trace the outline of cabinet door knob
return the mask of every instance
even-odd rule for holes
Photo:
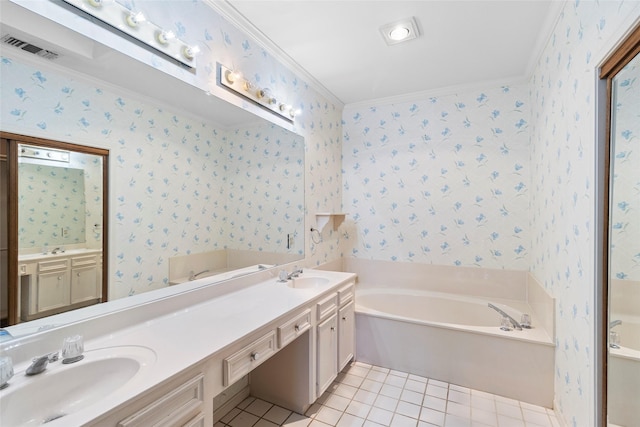
[[[252,352],[250,356],[251,358],[251,360],[256,361],[260,358],[260,356],[258,352]]]
[[[331,331],[335,331],[335,327],[333,326],[329,329],[331,329]]]
[[[294,327],[294,328],[297,333],[300,329],[299,325],[296,324]]]
[[[342,319],[344,321],[348,320],[347,319],[346,316],[343,316]]]

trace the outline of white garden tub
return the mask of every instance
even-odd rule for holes
[[[621,324],[611,329],[620,334],[620,348],[609,348],[608,373],[608,414],[609,422],[615,425],[630,427],[640,426],[640,407],[637,400],[640,395],[640,319],[633,316],[613,315],[612,319],[622,320]]]
[[[523,302],[480,298],[402,288],[373,288],[364,286],[356,290],[356,318],[357,360],[496,394],[550,408],[553,404],[554,360],[554,344],[546,330],[539,325],[529,306]],[[492,303],[519,321],[524,312],[532,316],[533,329],[505,331],[500,330],[500,314],[487,306]]]

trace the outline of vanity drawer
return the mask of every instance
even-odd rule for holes
[[[79,267],[92,266],[97,264],[97,262],[96,255],[88,255],[84,256],[72,257],[71,262],[72,267]]]
[[[322,320],[336,311],[337,303],[337,294],[334,294],[317,303],[317,320]]]
[[[302,313],[279,327],[278,328],[278,345],[280,349],[303,333],[311,327],[311,310],[307,309]]]
[[[339,306],[342,306],[353,299],[354,295],[354,284],[355,283],[351,282],[350,283],[342,288],[338,291],[338,302]]]
[[[168,426],[182,425],[191,423],[198,420],[203,403],[204,385],[204,375],[200,374],[137,412],[118,423],[118,427],[125,427]]]
[[[52,271],[57,270],[67,269],[69,261],[68,258],[61,258],[63,259],[58,259],[46,261],[42,261],[38,262],[38,272],[48,272]]]
[[[275,331],[270,331],[269,333],[254,341],[223,361],[223,367],[224,371],[223,378],[223,385],[226,386],[230,385],[248,373],[276,352],[276,335]]]

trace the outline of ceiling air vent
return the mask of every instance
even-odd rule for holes
[[[2,37],[2,43],[7,44],[44,58],[46,59],[53,60],[59,57],[59,54],[42,48],[16,38],[8,34]]]

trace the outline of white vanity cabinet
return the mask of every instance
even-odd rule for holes
[[[338,331],[337,312],[338,294],[335,293],[318,302],[316,307],[317,318],[319,322],[316,331],[316,396],[320,396],[324,392],[337,376],[338,370]]]
[[[33,314],[61,308],[69,304],[70,284],[68,259],[60,259],[58,260],[39,262],[35,290],[33,286],[31,289],[35,291],[31,296],[35,295],[34,301],[30,305],[30,310],[29,314]]]
[[[204,426],[204,415],[202,411],[204,404],[204,374],[200,374],[182,384],[165,388],[166,393],[118,423],[116,427],[144,427],[151,426],[162,427],[185,426]]]
[[[20,317],[24,320],[32,320],[43,316],[57,313],[98,301],[101,297],[101,255],[100,251],[83,252],[79,254],[68,254],[62,253],[55,255],[30,256],[20,260],[21,291]]]
[[[86,256],[71,257],[71,280],[70,303],[74,304],[92,300],[100,297],[101,292],[100,285],[98,265],[98,255],[88,255]]]
[[[354,284],[350,283],[338,292],[339,303],[338,320],[338,372],[342,371],[347,364],[352,360],[355,354],[355,313],[354,290]]]

